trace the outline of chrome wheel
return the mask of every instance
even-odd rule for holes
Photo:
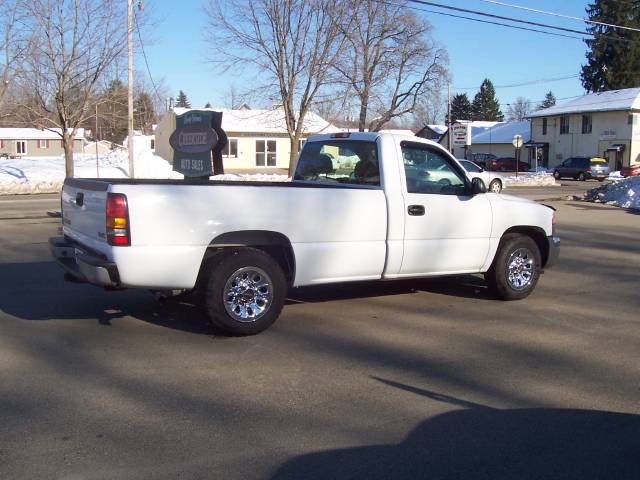
[[[528,248],[519,248],[512,253],[511,253],[506,263],[507,277],[509,284],[514,290],[519,290],[519,291],[527,289],[533,281],[535,274],[535,261],[533,253]]]
[[[230,276],[225,285],[223,293],[224,305],[227,312],[233,319],[242,322],[254,322],[266,313],[273,301],[274,290],[272,281],[265,271],[256,267],[244,267],[237,270]]]
[[[500,193],[502,189],[502,185],[500,181],[498,180],[493,180],[490,184],[489,189],[491,192],[496,193]]]

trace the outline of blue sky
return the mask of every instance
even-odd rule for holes
[[[541,101],[547,91],[552,90],[557,98],[577,96],[584,93],[578,77],[555,81],[544,81],[524,86],[509,88],[505,86],[537,80],[577,75],[585,59],[586,45],[579,40],[535,33],[438,15],[417,10],[421,8],[436,11],[447,11],[427,6],[416,6],[416,12],[430,21],[434,28],[432,37],[449,52],[453,94],[466,91],[471,99],[484,78],[490,78],[494,84],[504,113],[508,109],[507,104],[520,95],[534,101]],[[152,14],[157,23],[152,32],[153,43],[145,48],[152,73],[155,81],[162,80],[174,97],[180,88],[185,91],[194,107],[203,106],[208,100],[215,106],[223,106],[225,95],[233,83],[239,90],[253,79],[251,75],[216,72],[205,62],[205,58],[223,46],[207,45],[204,40],[205,17],[202,0],[185,0],[179,3],[169,0],[146,0],[143,15]],[[478,0],[433,0],[439,3],[581,30],[584,23],[494,5]],[[556,0],[504,0],[508,3],[584,18],[587,2],[571,0],[560,2]],[[147,73],[142,60],[138,55],[136,70]]]

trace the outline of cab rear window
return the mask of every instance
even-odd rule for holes
[[[380,171],[377,152],[377,146],[375,142],[352,140],[333,140],[313,142],[306,142],[300,154],[296,168],[294,180],[327,183],[341,183],[346,184],[380,186]]]

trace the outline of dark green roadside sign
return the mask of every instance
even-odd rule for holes
[[[191,110],[183,114],[176,116],[176,129],[170,137],[169,142],[174,151],[173,162],[173,170],[177,171],[187,177],[204,177],[212,175],[212,150],[220,140],[220,136],[212,127],[212,119],[217,112],[196,110]]]

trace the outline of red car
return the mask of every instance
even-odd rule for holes
[[[622,167],[621,171],[621,175],[624,177],[632,176],[636,176],[640,175],[640,164],[636,164],[629,167]]]
[[[499,171],[516,171],[516,159],[512,157],[504,157],[500,158],[492,159],[486,161],[486,170]],[[531,168],[529,164],[522,161],[520,161],[518,165],[518,171],[526,171]]]

